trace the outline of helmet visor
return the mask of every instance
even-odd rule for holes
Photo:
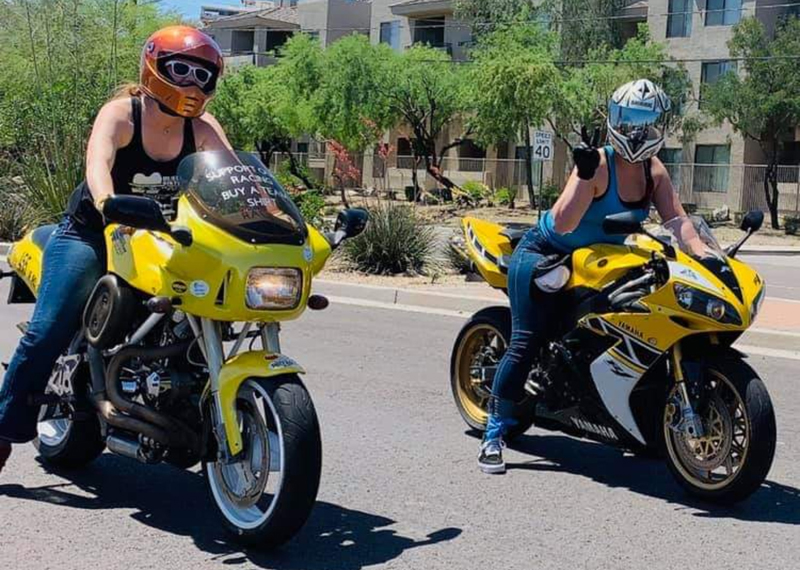
[[[662,136],[665,122],[664,114],[657,111],[645,109],[638,109],[612,104],[609,110],[609,124],[618,134],[633,140],[644,142],[657,139]]]

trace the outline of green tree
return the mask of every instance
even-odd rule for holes
[[[315,185],[292,151],[291,146],[292,139],[301,137],[312,129],[310,115],[305,107],[293,100],[288,82],[284,80],[287,71],[279,66],[263,68],[245,66],[225,76],[218,87],[217,94],[210,109],[223,126],[233,146],[243,150],[257,149],[264,164],[269,164],[275,152],[281,153],[289,158],[289,170],[292,175],[300,179],[307,188],[312,189]]]
[[[454,63],[448,54],[434,48],[422,45],[415,45],[401,54],[394,55],[389,64],[389,80],[383,84],[382,89],[395,116],[411,130],[412,151],[416,164],[424,163],[427,172],[449,190],[457,187],[443,172],[442,164],[449,150],[463,143],[463,138],[447,139],[443,136],[456,122],[464,119],[470,107],[467,72],[465,66]],[[469,127],[462,138],[469,137],[473,132]]]
[[[31,222],[55,219],[63,211],[68,195],[83,176],[85,145],[93,119],[99,109],[120,84],[137,79],[140,53],[145,40],[154,30],[178,20],[174,15],[162,15],[154,5],[138,5],[134,2],[105,0],[11,0],[0,3],[0,58],[4,69],[0,77],[0,158],[4,170],[22,177],[23,187],[12,187],[26,194],[26,201],[32,205],[29,214]]]
[[[795,57],[800,53],[800,20],[792,17],[777,27],[774,37],[769,37],[761,23],[756,18],[747,18],[738,23],[728,44],[732,57],[743,59],[743,74],[727,73],[716,84],[704,86],[702,93],[702,110],[717,122],[728,121],[736,131],[759,145],[768,161],[763,186],[773,228],[779,228],[778,160],[786,141],[792,140],[796,126],[800,121],[800,78]]]
[[[676,117],[681,113],[691,88],[691,83],[685,68],[670,61],[663,44],[652,42],[646,25],[640,25],[638,35],[628,40],[622,49],[604,45],[588,51],[586,64],[579,66],[563,66],[558,95],[555,99],[554,112],[549,121],[556,134],[570,146],[569,135],[580,133],[580,127],[584,125],[595,125],[605,130],[608,101],[615,90],[624,83],[641,78],[648,78],[663,88],[671,98]],[[678,128],[677,118],[673,128]]]
[[[473,54],[474,62],[469,77],[474,114],[470,122],[478,135],[479,140],[485,144],[498,144],[513,140],[525,141],[526,157],[526,176],[528,187],[533,189],[533,152],[530,130],[544,123],[552,110],[559,82],[559,72],[553,61],[556,49],[556,37],[538,24],[528,22],[501,26],[491,33],[480,37],[478,45]],[[513,195],[510,206],[514,207]],[[534,201],[531,193],[531,206]]]

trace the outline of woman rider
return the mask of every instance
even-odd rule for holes
[[[602,228],[603,218],[614,213],[633,212],[640,222],[648,218],[651,202],[663,221],[686,215],[664,166],[655,156],[664,144],[664,129],[671,102],[661,89],[648,80],[641,79],[621,86],[610,100],[607,127],[610,145],[598,149],[599,130],[590,141],[584,127],[582,141],[573,151],[575,167],[561,195],[551,210],[545,212],[539,224],[528,231],[512,255],[508,275],[508,289],[512,314],[512,333],[508,348],[499,365],[494,379],[489,417],[479,456],[479,466],[485,473],[504,473],[505,465],[502,455],[504,433],[514,424],[512,413],[515,403],[523,398],[524,386],[537,346],[546,336],[548,322],[559,317],[553,313],[552,303],[534,303],[531,292],[534,271],[545,256],[563,254],[597,243],[623,243],[624,236],[606,235]],[[536,298],[547,294],[536,292]]]
[[[141,59],[139,84],[125,88],[118,97],[105,104],[96,118],[87,147],[86,179],[73,193],[65,216],[46,245],[39,294],[32,318],[7,370],[0,392],[0,471],[10,455],[11,444],[31,441],[37,434],[38,408],[29,402],[30,397],[43,393],[55,361],[67,347],[79,327],[83,307],[96,282],[106,271],[103,208],[107,199],[113,194],[143,194],[158,201],[168,216],[172,211],[177,189],[177,168],[183,158],[198,151],[231,148],[217,121],[205,109],[213,95],[224,65],[221,50],[211,37],[196,29],[184,26],[170,26],[153,34],[145,44]]]

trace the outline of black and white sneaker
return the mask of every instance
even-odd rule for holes
[[[502,451],[505,446],[502,439],[494,439],[482,442],[478,461],[479,467],[484,473],[491,474],[501,474],[506,472],[506,466],[502,455]]]

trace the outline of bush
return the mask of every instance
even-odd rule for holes
[[[11,193],[0,184],[0,241],[7,241],[11,242],[21,238],[24,233],[27,221],[30,215],[30,209],[21,195]]]
[[[359,271],[371,274],[389,275],[400,274],[425,274],[432,268],[434,255],[435,239],[433,228],[425,224],[410,207],[387,204],[382,204],[369,209],[370,221],[364,233],[357,238],[345,242],[343,253],[346,259]]]
[[[461,187],[463,192],[462,199],[464,201],[471,205],[477,205],[487,197],[489,196],[490,192],[487,186],[480,182],[476,181],[466,181]]]
[[[496,190],[494,196],[494,200],[497,205],[502,206],[510,206],[512,202],[516,195],[516,192],[507,188],[500,188]]]
[[[784,227],[786,235],[798,235],[800,232],[800,217],[796,216],[786,216],[784,220]]]
[[[305,191],[307,192],[293,193],[291,195],[293,200],[300,210],[306,222],[318,228],[322,228],[325,226],[324,213],[326,205],[325,200],[321,193],[317,191]]]

